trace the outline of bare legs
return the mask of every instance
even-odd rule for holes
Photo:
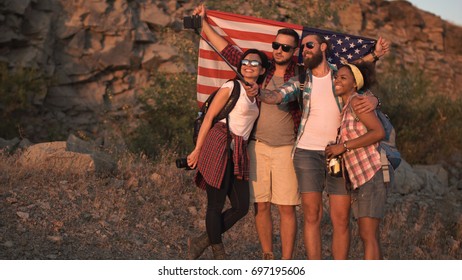
[[[282,259],[292,259],[297,227],[295,207],[291,205],[278,205],[280,216],[280,224],[282,248]],[[263,253],[273,252],[273,245],[272,241],[273,235],[272,219],[271,214],[271,202],[263,202],[261,203],[255,203],[255,222],[257,231],[262,248]]]
[[[308,259],[313,260],[321,260],[321,248],[322,243],[321,238],[320,225],[323,211],[322,206],[322,194],[319,192],[310,192],[308,193],[302,193],[302,204],[304,220],[304,228],[303,232],[305,248]]]
[[[380,219],[376,218],[367,217],[363,217],[358,219],[359,232],[361,240],[362,240],[364,248],[364,259],[369,260],[376,260],[383,259],[381,252],[380,244],[379,239],[379,229]]]
[[[272,226],[271,209],[271,202],[262,202],[260,203],[254,203],[255,211],[255,222],[257,233],[259,238],[263,253],[273,252],[272,235],[273,230]]]
[[[323,212],[322,205],[322,194],[319,192],[309,192],[307,193],[302,193],[302,204],[304,216],[304,238],[305,248],[308,259],[313,260],[317,260],[321,259],[321,253],[322,246],[320,226]],[[346,195],[330,195],[329,198],[330,210],[330,214],[333,226],[332,254],[334,259],[347,259],[349,250],[350,239],[349,222],[350,200],[350,196]]]
[[[278,205],[280,216],[280,229],[282,248],[282,259],[292,259],[293,255],[294,246],[296,237],[297,225],[295,209],[295,206],[289,205]]]
[[[330,195],[329,198],[330,211],[330,215],[333,227],[332,252],[333,258],[336,260],[343,260],[348,258],[348,256],[350,241],[349,218],[350,218],[350,204],[351,200],[349,195]]]

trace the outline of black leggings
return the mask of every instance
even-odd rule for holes
[[[247,214],[249,209],[249,188],[248,181],[236,179],[232,171],[234,167],[232,160],[228,160],[223,180],[220,189],[208,186],[206,187],[207,197],[206,228],[209,239],[212,245],[222,243],[221,235],[233,226],[233,225]],[[228,209],[222,213],[225,204],[226,196],[229,198],[232,207]]]

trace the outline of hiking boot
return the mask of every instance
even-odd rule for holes
[[[262,260],[274,260],[274,256],[273,252],[265,252],[267,253],[263,253],[262,256]]]
[[[194,238],[188,238],[188,255],[190,260],[194,260],[199,258],[203,253],[206,248],[210,246],[210,242],[207,233],[204,233]]]
[[[215,260],[223,260],[227,259],[227,256],[224,248],[223,243],[218,243],[220,244],[212,244],[212,249],[213,255]]]

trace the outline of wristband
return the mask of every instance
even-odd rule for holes
[[[379,60],[379,57],[374,53],[376,52],[372,51],[371,54],[373,58],[373,62],[375,62]]]
[[[346,150],[346,152],[349,152],[351,150],[347,148],[347,141],[345,141],[344,143],[343,141],[343,146]]]

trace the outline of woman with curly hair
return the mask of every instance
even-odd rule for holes
[[[358,65],[349,64],[343,65],[335,75],[335,93],[342,98],[344,105],[340,127],[338,144],[327,146],[325,150],[328,160],[339,155],[343,157],[351,186],[351,202],[353,213],[358,222],[359,232],[364,248],[364,259],[381,259],[382,257],[379,239],[379,224],[384,215],[387,192],[383,177],[381,159],[379,149],[379,142],[385,137],[385,132],[381,122],[374,111],[363,113],[357,112],[353,109],[360,91],[368,90],[375,82],[374,64],[369,63],[356,64]]]

